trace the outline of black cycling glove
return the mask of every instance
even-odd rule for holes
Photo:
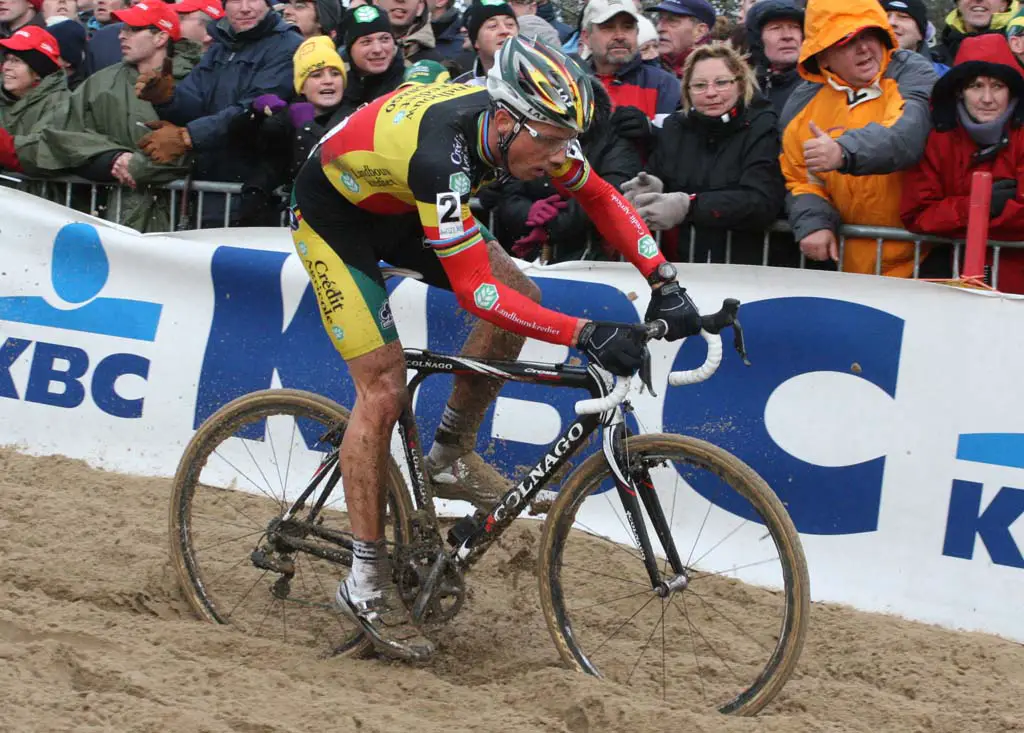
[[[576,346],[594,363],[617,376],[631,376],[642,366],[646,340],[646,329],[641,324],[628,324],[590,321],[583,326]]]
[[[698,309],[678,282],[673,280],[665,283],[657,289],[653,289],[649,305],[645,315],[645,322],[663,320],[667,325],[666,340],[673,341],[699,333],[701,329],[700,315]]]
[[[999,179],[993,184],[992,188],[990,210],[990,218],[996,218],[1001,215],[1007,203],[1016,198],[1017,188],[1017,181],[1013,179]]]
[[[645,113],[638,108],[626,105],[617,107],[610,117],[610,124],[617,134],[624,139],[645,142],[652,136],[652,129],[650,121]]]

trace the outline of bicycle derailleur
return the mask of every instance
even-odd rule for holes
[[[399,548],[394,559],[395,580],[403,600],[410,610],[414,623],[426,625],[438,625],[446,623],[457,615],[465,599],[465,584],[462,570],[452,563],[450,554],[438,544],[422,542]]]

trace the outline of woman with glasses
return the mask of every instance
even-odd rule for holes
[[[776,114],[770,102],[760,95],[752,69],[729,44],[717,42],[696,48],[684,64],[682,79],[682,108],[666,118],[643,174],[625,184],[623,191],[652,229],[663,231],[662,250],[671,260],[760,264],[763,260],[763,232],[781,213],[786,189],[778,161],[780,145]],[[772,253],[769,264],[784,264]]]

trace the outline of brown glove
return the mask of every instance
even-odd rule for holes
[[[172,72],[172,62],[170,58],[165,58],[161,71],[151,70],[140,73],[135,84],[135,93],[138,99],[155,104],[167,104],[173,97],[175,82]]]
[[[192,143],[190,136],[186,127],[178,127],[169,122],[160,120],[145,123],[153,132],[147,134],[139,140],[138,145],[140,150],[156,163],[167,164],[172,162],[191,149]]]

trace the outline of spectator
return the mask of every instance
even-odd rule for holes
[[[486,74],[493,65],[496,52],[508,38],[519,34],[519,24],[513,8],[503,0],[476,0],[467,12],[466,25],[470,42],[476,51],[476,57],[473,62],[471,70],[454,80],[459,83],[484,86]]]
[[[499,241],[516,256],[526,259],[534,259],[545,244],[550,245],[550,262],[580,259],[607,259],[609,255],[602,246],[591,246],[598,236],[595,228],[577,202],[562,198],[546,177],[533,181],[511,181],[500,185],[496,215]],[[595,109],[594,120],[589,130],[580,136],[579,142],[594,171],[618,189],[641,169],[641,158],[631,144],[618,135],[610,118],[611,102],[602,86],[594,85]],[[618,259],[617,251],[612,255]]]
[[[651,120],[658,114],[670,114],[678,108],[680,99],[679,82],[668,72],[644,64],[639,55],[638,30],[639,15],[632,0],[591,0],[584,13],[581,38],[591,52],[584,66],[596,76],[610,96],[614,108],[632,107],[640,110]],[[619,125],[621,117],[614,117],[613,124]],[[644,120],[638,120],[641,126],[646,127]]]
[[[85,57],[86,33],[85,29],[77,20],[69,19],[48,24],[47,29],[57,40],[60,52],[60,63],[66,74],[69,89],[74,90],[81,84],[85,77],[83,68]]]
[[[442,57],[448,59],[454,59],[461,54],[463,39],[461,31],[463,24],[463,16],[454,5],[453,0],[434,0],[431,12],[431,26],[435,39],[435,48]]]
[[[561,48],[561,43],[557,31],[546,21],[537,15],[525,15],[517,18],[519,29],[519,34],[525,37],[532,39],[539,40],[546,45],[557,50]]]
[[[139,140],[139,148],[156,163],[170,163],[190,149],[196,153],[195,178],[202,180],[241,182],[243,186],[240,205],[232,211],[230,219],[233,225],[273,225],[278,222],[276,202],[271,193],[281,182],[272,166],[247,153],[244,141],[233,140],[229,134],[230,123],[260,94],[290,95],[293,86],[292,57],[301,42],[300,34],[276,15],[263,0],[226,0],[224,18],[211,28],[214,43],[195,68],[178,85],[171,74],[159,70],[140,73],[136,88],[139,98],[151,102],[161,118],[161,126]],[[224,197],[207,195],[204,207],[205,223],[223,222]]]
[[[253,101],[250,112],[239,119],[233,133],[251,141],[255,153],[276,161],[283,169],[283,174],[290,182],[325,133],[338,121],[334,117],[342,102],[347,75],[344,63],[329,38],[321,35],[304,40],[294,55],[294,89],[297,96],[290,104],[279,96],[271,94],[261,95]]]
[[[707,42],[711,28],[715,26],[716,12],[707,0],[662,0],[654,9],[658,15],[656,26],[659,36],[662,65],[677,77],[681,77],[683,66],[688,55],[694,48]]]
[[[808,34],[802,46],[799,67],[805,82],[795,89],[784,110],[782,168],[789,192],[789,222],[803,254],[817,261],[838,260],[837,232],[840,223],[900,227],[899,206],[903,170],[917,162],[923,151],[929,128],[928,98],[937,77],[930,63],[918,54],[898,48],[884,12],[877,0],[816,0],[808,6],[806,24]],[[913,273],[914,250],[911,243],[889,242],[884,244],[878,269],[882,274],[907,277]],[[876,240],[846,239],[842,269],[860,273],[876,273]]]
[[[1003,38],[992,33],[964,39],[959,48],[955,65],[935,86],[932,95],[932,110],[935,129],[929,136],[924,156],[905,176],[901,206],[902,221],[910,231],[961,239],[965,238],[971,209],[970,194],[972,175],[975,171],[989,171],[993,178],[989,235],[993,240],[1024,241],[1024,103],[1024,73]],[[1024,250],[1003,248],[999,261],[998,288],[1003,291],[1024,294]],[[992,253],[988,250],[987,264],[992,267]]]
[[[519,17],[536,14],[537,8],[537,0],[511,0],[510,4],[516,16]]]
[[[939,43],[934,50],[935,59],[948,66],[952,64],[963,39],[971,36],[989,33],[1003,33],[1006,27],[1019,8],[1018,0],[956,0],[956,7],[947,16],[945,20],[946,24],[940,35]]]
[[[652,229],[667,232],[661,247],[669,259],[686,262],[692,254],[695,261],[763,264],[763,232],[776,220],[785,200],[785,183],[778,165],[780,139],[776,114],[771,103],[758,93],[754,73],[741,56],[728,43],[716,42],[694,49],[683,69],[683,109],[669,116],[664,122],[654,152],[644,169],[649,174],[626,185],[626,195]],[[793,261],[792,252],[775,252],[769,258],[770,265]],[[730,249],[727,230],[733,230]]]
[[[60,104],[68,93],[65,77],[60,65],[59,49],[56,39],[44,29],[34,25],[23,25],[8,38],[0,40],[0,46],[7,50],[2,63],[3,93],[0,97],[0,126],[11,136],[29,134]]]
[[[879,0],[888,14],[888,19],[895,35],[900,48],[920,53],[932,62],[936,72],[940,77],[947,71],[949,67],[935,59],[925,40],[928,22],[927,15],[927,8],[922,0]]]
[[[213,39],[209,32],[209,25],[213,22],[219,20],[225,16],[221,0],[183,0],[171,6],[179,13],[181,34],[183,38],[198,44],[201,48],[201,52],[205,53],[213,43]]]
[[[405,66],[404,61],[394,38],[388,16],[374,5],[365,5],[349,11],[346,26],[346,53],[352,63],[341,105],[336,117],[339,121],[363,105],[395,89],[401,84]]]
[[[559,41],[553,48],[559,49],[562,43],[568,40],[573,33],[573,28],[560,20],[556,7],[550,0],[538,0],[535,12],[536,16],[544,20],[553,27],[558,35]]]
[[[649,65],[654,65],[660,67],[658,60],[660,55],[659,48],[659,40],[657,31],[652,22],[647,18],[641,15],[638,20],[638,51],[642,60]]]
[[[282,15],[285,22],[297,27],[302,35],[306,39],[320,35],[325,35],[333,40],[337,40],[337,30],[340,23],[343,11],[339,0],[291,0],[285,7]]]
[[[45,27],[45,20],[40,10],[42,6],[42,0],[0,0],[0,38],[7,38],[20,28],[27,26]]]
[[[63,20],[78,20],[78,5],[77,0],[42,0],[40,11],[47,22],[47,26]]]
[[[796,6],[792,0],[762,0],[753,6],[747,14],[745,25],[750,56],[760,88],[772,103],[777,115],[781,116],[786,102],[801,79],[797,68],[803,36],[804,11]]]
[[[1020,65],[1024,68],[1024,6],[1019,12],[1013,17],[1007,26],[1006,32],[1006,36],[1011,50]]]
[[[157,165],[136,149],[145,132],[142,125],[157,122],[158,116],[152,105],[136,96],[135,89],[140,73],[161,72],[166,64],[171,65],[171,74],[176,81],[183,80],[199,60],[200,45],[181,38],[179,16],[172,7],[156,0],[149,0],[113,13],[120,23],[120,39],[124,50],[123,61],[102,70],[87,79],[53,115],[50,126],[36,135],[33,168],[44,175],[69,171],[98,182],[117,182],[133,189],[122,196],[120,222],[143,232],[169,230],[169,195],[152,187],[187,176],[189,161],[184,156],[166,165]],[[174,55],[169,55],[173,43]]]
[[[396,39],[406,61],[411,64],[423,59],[440,61],[444,57],[435,49],[436,43],[427,8],[427,0],[378,0],[378,7],[388,14]]]
[[[120,31],[120,24],[113,15],[113,11],[125,7],[126,3],[122,0],[97,0],[93,18],[87,28],[91,32],[86,49],[86,58],[84,72],[87,77],[98,71],[121,61],[121,55],[119,35]]]

